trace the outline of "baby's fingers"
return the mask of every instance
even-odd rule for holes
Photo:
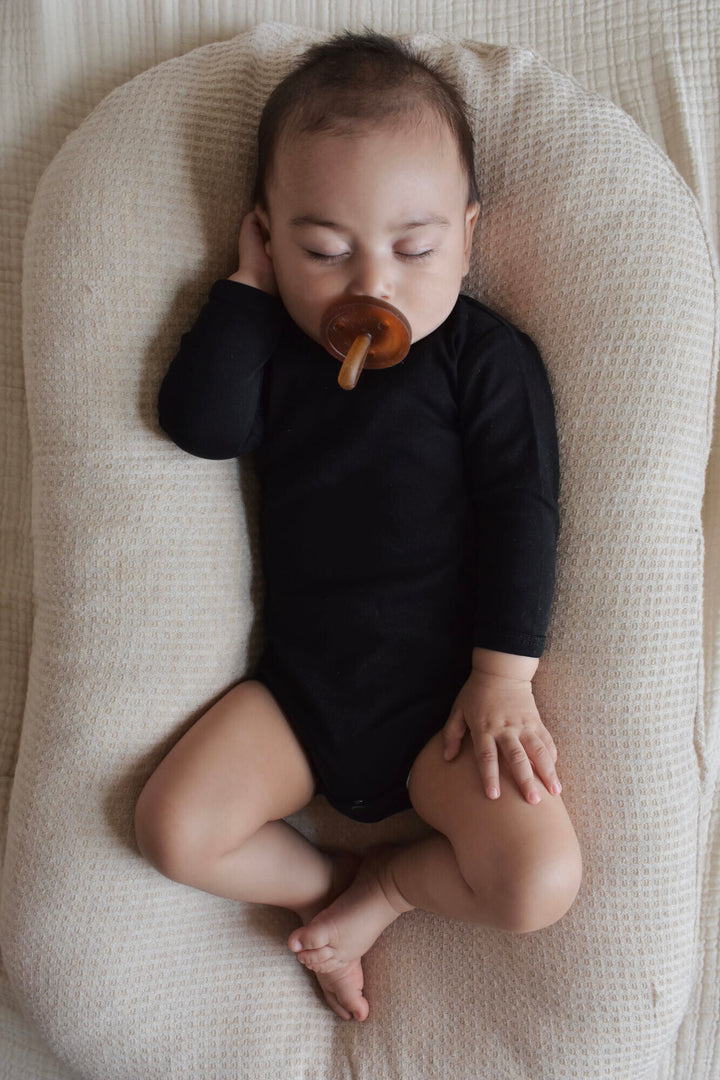
[[[561,785],[554,767],[557,753],[553,756],[546,742],[538,734],[524,738],[524,746],[528,756],[532,761],[535,771],[542,780],[550,793],[556,795],[561,793]]]
[[[500,794],[499,769],[497,746],[495,739],[491,734],[486,733],[475,737],[474,746],[476,759],[486,794],[491,799],[497,799]]]
[[[539,732],[539,735],[551,756],[553,764],[557,763],[558,752],[552,736],[546,728],[542,727]]]
[[[452,711],[449,718],[442,731],[444,745],[443,756],[445,761],[450,761],[459,753],[461,745],[467,726],[461,710],[457,709]]]
[[[530,803],[535,804],[540,803],[540,795],[531,762],[525,749],[518,737],[513,735],[501,739],[500,744],[503,755],[518,786],[525,799]]]

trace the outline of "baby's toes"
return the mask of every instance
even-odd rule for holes
[[[314,919],[306,926],[300,927],[291,934],[288,940],[289,946],[292,951],[298,953],[302,951],[319,949],[330,945],[330,929],[326,922]]]
[[[318,972],[334,970],[338,963],[336,954],[336,950],[329,946],[324,946],[320,948],[309,950],[304,950],[297,954],[297,959],[305,966],[311,970]]]
[[[336,995],[330,992],[323,991],[325,999],[333,1011],[344,1020],[353,1020],[353,1014],[351,1013],[341,1005],[337,999]]]
[[[369,1004],[362,993],[363,983],[363,974],[361,964],[358,960],[343,966],[342,969],[330,974],[315,973],[326,999],[331,1008],[344,1019],[355,1019],[363,1022],[369,1014]],[[342,1012],[347,1012],[350,1016],[344,1016]]]

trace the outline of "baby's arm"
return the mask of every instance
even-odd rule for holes
[[[461,353],[459,365],[460,410],[471,502],[476,521],[478,579],[472,669],[453,706],[444,731],[447,759],[457,755],[464,732],[469,729],[484,788],[490,798],[499,796],[499,754],[504,759],[527,802],[539,802],[540,790],[532,766],[550,793],[560,793],[555,769],[556,748],[538,713],[532,691],[532,680],[544,647],[553,591],[557,532],[558,454],[552,397],[542,362],[532,341],[506,324],[499,324],[481,340]]]
[[[531,681],[539,662],[536,658],[512,655],[481,648],[474,648],[471,673],[456,699],[443,731],[445,760],[451,761],[457,754],[466,730],[470,730],[475,755],[487,796],[492,799],[500,796],[499,752],[505,759],[516,782],[528,802],[537,803],[540,799],[533,773],[533,767],[551,794],[560,794],[561,786],[555,770],[557,751],[551,736],[543,724],[534,701]]]
[[[277,296],[272,264],[265,251],[259,221],[252,211],[243,219],[239,243],[239,267],[229,280],[215,281],[208,299],[190,331],[185,334],[160,388],[158,407],[160,425],[182,449],[197,456],[215,459],[230,458],[255,450],[262,440],[263,422],[260,404],[265,365],[278,344],[283,322],[283,308]]]

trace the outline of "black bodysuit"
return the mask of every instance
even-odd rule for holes
[[[266,644],[256,675],[273,693],[307,754],[320,791],[341,812],[360,821],[374,821],[411,806],[404,781],[419,750],[445,723],[458,692],[470,673],[473,646],[538,658],[543,650],[553,591],[557,526],[558,455],[552,398],[542,362],[531,339],[479,302],[463,294],[442,326],[412,345],[404,362],[387,369],[363,371],[353,391],[338,386],[339,362],[295,325],[278,298],[235,281],[216,281],[208,300],[168,370],[159,395],[159,422],[179,447],[200,457],[222,459],[255,451],[261,487],[261,551],[266,590],[264,616]]]

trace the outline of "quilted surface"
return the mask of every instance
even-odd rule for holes
[[[556,390],[563,458],[561,569],[551,642],[538,685],[548,723],[560,743],[567,799],[586,854],[584,895],[561,926],[520,941],[417,914],[396,924],[372,952],[367,971],[377,1018],[364,1033],[338,1029],[284,953],[285,913],[227,904],[158,879],[134,855],[129,825],[134,797],[153,764],[190,718],[253,662],[261,632],[254,607],[260,595],[253,550],[255,493],[251,464],[191,462],[160,438],[152,413],[158,378],[211,280],[229,270],[247,186],[251,134],[262,100],[308,34],[269,26],[157,68],[114,93],[66,144],[38,191],[26,247],[26,356],[34,461],[37,612],[28,706],[13,803],[3,913],[3,951],[21,1000],[59,1053],[87,1076],[239,1075],[264,1075],[280,1066],[287,1076],[349,1076],[353,1059],[379,1078],[443,1068],[460,1077],[477,1075],[480,1054],[488,1076],[655,1076],[686,1008],[691,988],[702,782],[714,762],[701,707],[701,505],[712,399],[714,284],[706,241],[694,203],[669,164],[625,117],[528,53],[419,38],[457,69],[477,109],[484,219],[468,286],[527,330],[541,346]],[[361,845],[368,839],[317,805],[296,823],[321,838]],[[412,1015],[406,1041],[387,1042]],[[122,979],[112,979],[112,956],[122,955]],[[283,1031],[268,1047],[268,1030]]]

